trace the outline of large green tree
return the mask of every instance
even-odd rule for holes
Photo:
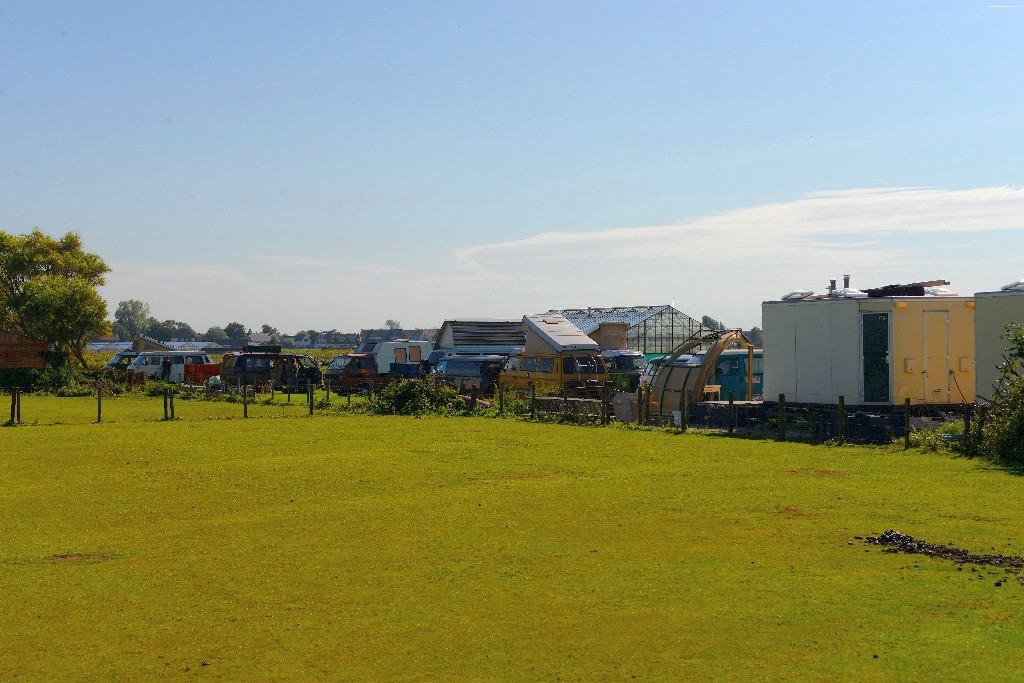
[[[53,350],[69,352],[85,366],[84,348],[91,338],[110,332],[106,306],[96,289],[105,283],[105,274],[110,270],[99,255],[84,251],[78,234],[68,232],[58,240],[35,228],[30,234],[14,235],[0,231],[0,327],[21,333],[50,345]]]
[[[113,332],[123,340],[130,340],[139,334],[144,332],[153,321],[148,303],[132,299],[119,302],[118,306],[114,315]]]
[[[246,337],[247,332],[245,326],[237,322],[232,322],[224,327],[224,330],[230,339],[240,339]]]
[[[211,326],[203,336],[204,340],[213,342],[227,340],[228,336],[225,330],[218,326]]]
[[[167,341],[172,339],[176,339],[181,341],[194,339],[199,336],[194,329],[187,323],[178,321],[172,319],[161,321],[152,319],[143,332],[148,337],[161,341]]]

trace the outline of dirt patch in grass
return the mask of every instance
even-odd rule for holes
[[[48,559],[54,562],[71,563],[77,563],[81,562],[92,563],[115,559],[115,555],[107,554],[83,553],[69,553],[52,556]]]
[[[798,518],[809,517],[810,514],[793,506],[783,505],[778,505],[776,508],[776,512],[788,518]]]

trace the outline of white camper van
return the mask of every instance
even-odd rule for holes
[[[162,378],[162,366],[165,358],[169,358],[171,362],[170,374],[166,381],[177,383],[182,383],[185,378],[185,364],[208,364],[212,362],[210,356],[204,352],[194,351],[156,351],[154,352],[141,352],[128,367],[129,371],[145,374],[148,378],[158,380]]]

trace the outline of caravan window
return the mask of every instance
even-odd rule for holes
[[[547,373],[552,373],[555,371],[554,362],[554,358],[540,358],[538,361],[538,372]]]
[[[537,358],[533,357],[524,357],[522,360],[521,370],[525,372],[533,372],[537,370]]]
[[[396,348],[394,356],[395,358],[395,362],[398,363],[403,364],[407,362],[407,348]]]
[[[409,349],[409,362],[421,362],[421,351],[420,347],[416,346],[410,346]]]

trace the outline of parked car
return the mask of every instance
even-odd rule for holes
[[[207,353],[196,351],[155,351],[139,353],[128,367],[128,371],[138,373],[150,379],[162,379],[175,383],[183,383],[186,379],[186,366],[193,365],[212,365],[212,360]],[[167,377],[163,378],[165,358],[170,361],[170,369]]]
[[[560,354],[541,354],[527,353],[510,356],[501,373],[499,382],[508,389],[525,391],[531,383],[538,386],[561,389],[565,387],[573,388],[586,387],[599,387],[609,380],[607,369],[600,355],[591,351],[577,351]]]
[[[637,389],[642,371],[644,367],[644,355],[639,351],[625,349],[621,350],[603,350],[601,355],[607,367],[612,385],[618,391],[632,392]]]
[[[103,366],[102,370],[126,370],[139,354],[139,352],[130,350],[126,350],[117,353]]]
[[[272,381],[274,386],[290,388],[305,388],[308,382],[318,387],[322,382],[323,378],[318,362],[310,356],[302,354],[256,351],[245,351],[241,352],[225,354],[221,364],[221,381],[229,386],[265,384]],[[287,368],[294,362],[298,369],[297,373],[291,374]]]
[[[439,381],[444,382],[460,390],[469,390],[474,388],[483,393],[490,394],[496,389],[499,376],[507,357],[502,355],[451,355],[439,360],[431,375]]]
[[[748,350],[740,347],[723,351],[715,360],[715,368],[708,373],[707,385],[718,386],[720,399],[725,400],[731,391],[736,400],[746,400],[746,380],[748,373],[746,366],[748,359]],[[754,367],[752,389],[752,394],[756,400],[761,398],[764,378],[764,366],[761,349],[757,348],[754,351]],[[676,360],[673,365],[673,370],[677,369],[688,372],[697,372],[705,363],[705,353],[695,353],[684,361]]]
[[[377,364],[381,361],[376,355],[369,353],[352,353],[336,357],[324,372],[324,381],[328,389],[339,394],[374,391],[390,383],[397,378],[419,378],[423,372],[424,362],[391,362],[386,367]]]
[[[725,401],[731,392],[736,400],[746,400],[747,395],[748,363],[748,349],[729,349],[722,352],[715,361],[714,370],[708,373],[706,384],[720,386],[720,399]],[[763,364],[762,349],[753,349],[753,359],[751,393],[755,400],[761,399],[763,392]],[[699,367],[704,363],[705,353],[696,353],[684,365],[688,367]]]

